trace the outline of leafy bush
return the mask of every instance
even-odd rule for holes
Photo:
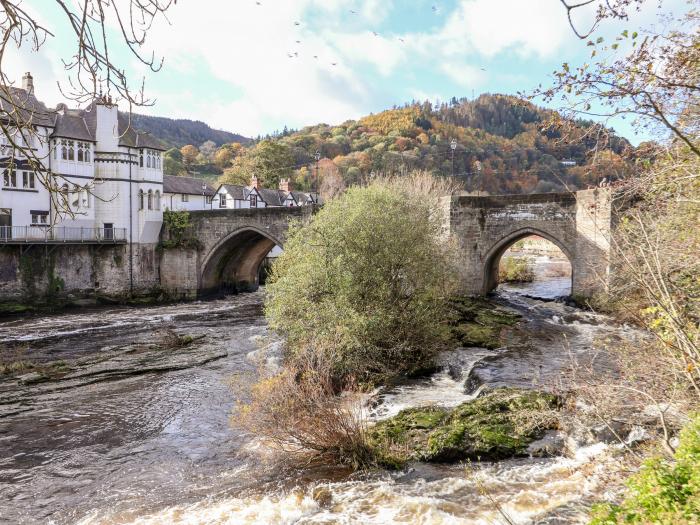
[[[628,482],[629,494],[620,505],[606,504],[594,507],[592,525],[644,524],[650,523],[659,524],[683,524],[700,522],[700,415],[696,415],[681,433],[680,445],[674,456],[675,462],[670,463],[659,458],[648,460],[639,472],[630,478]]]
[[[309,347],[332,348],[335,353],[334,374],[340,378],[352,376],[359,381],[374,381],[425,366],[450,336],[444,323],[446,300],[453,288],[451,263],[446,244],[440,234],[441,216],[435,209],[404,187],[383,181],[363,188],[355,187],[327,204],[309,223],[291,228],[284,252],[274,266],[267,288],[266,314],[272,328],[287,337],[288,357],[292,360],[306,352]]]
[[[523,257],[518,257],[506,256],[501,259],[499,267],[499,282],[532,282],[534,279],[534,272],[531,264],[527,258]]]
[[[160,248],[164,249],[179,248],[183,248],[198,249],[201,245],[200,241],[192,236],[191,229],[190,216],[188,211],[181,211],[165,210],[163,213],[163,222],[168,238],[164,239],[160,242]]]

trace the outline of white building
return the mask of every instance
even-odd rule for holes
[[[213,198],[213,209],[231,209],[277,207],[283,206],[287,207],[302,206],[319,203],[318,194],[292,191],[289,179],[281,179],[279,189],[260,188],[258,178],[253,175],[250,186],[245,186],[225,184],[219,186]]]
[[[12,88],[13,103],[25,111],[33,131],[29,139],[41,166],[37,169],[30,168],[28,159],[8,146],[8,137],[2,136],[0,147],[0,162],[3,175],[0,201],[0,236],[87,236],[117,237],[133,244],[157,244],[162,222],[161,202],[163,189],[162,153],[166,148],[156,139],[131,127],[127,116],[119,114],[117,106],[107,96],[96,100],[85,109],[70,109],[61,103],[54,109],[49,109],[35,97],[32,76],[28,72],[23,78],[22,88]],[[11,110],[13,106],[0,97],[0,109]]]
[[[215,189],[202,179],[177,176],[163,175],[163,193],[162,208],[174,211],[187,210],[185,211],[208,210],[213,209],[213,198],[216,193]]]

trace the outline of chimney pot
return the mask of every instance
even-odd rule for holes
[[[33,78],[30,72],[26,72],[24,76],[22,78],[22,87],[27,93],[32,94],[33,94],[34,90]]]
[[[291,182],[289,178],[281,178],[280,181],[279,186],[279,190],[285,192],[290,193],[288,192],[292,191],[292,186]]]

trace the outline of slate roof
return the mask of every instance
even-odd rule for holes
[[[95,142],[94,134],[91,132],[81,111],[66,110],[62,116],[59,112],[55,114],[55,127],[52,136],[75,139],[85,141]]]
[[[40,126],[53,127],[54,123],[54,111],[50,110],[31,93],[19,88],[9,87],[8,92],[0,91],[0,107],[1,117],[12,121],[14,126],[15,124],[24,125],[28,123]],[[15,117],[15,110],[18,112]]]
[[[196,195],[203,195],[202,185],[205,185],[204,195],[208,196],[212,196],[217,192],[207,182],[202,179],[187,177],[164,175],[163,178],[163,189],[164,193],[170,193]]]
[[[94,102],[85,109],[69,109],[63,104],[59,104],[58,109],[49,109],[31,93],[19,88],[10,87],[8,93],[0,91],[0,118],[15,120],[21,125],[30,124],[55,128],[51,136],[92,142],[96,142],[96,114]],[[131,126],[127,115],[118,114],[119,146],[138,148],[146,148],[165,151],[167,147],[161,141],[149,134],[135,129]],[[18,114],[16,120],[13,116],[16,107]]]
[[[239,185],[223,184],[222,186],[226,189],[227,193],[232,196],[236,200],[243,200],[247,199],[248,194],[245,187]]]
[[[263,188],[258,188],[258,191],[263,199],[267,205],[272,206],[282,206],[282,202],[284,198],[284,192],[278,190]]]

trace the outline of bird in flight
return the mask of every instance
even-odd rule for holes
[[[260,6],[263,4],[259,1],[256,1],[256,5]]]
[[[300,40],[296,40],[297,45],[298,44],[301,44],[301,41]]]
[[[379,36],[379,33],[375,31],[373,31],[373,35],[375,36]]]
[[[399,38],[397,39],[403,43],[405,43],[405,40],[404,39],[399,37]]]
[[[318,56],[316,55],[313,56],[314,59],[318,59]]]
[[[330,64],[333,66],[337,66],[337,62],[334,62]]]
[[[434,5],[432,7],[432,11],[434,12],[438,12],[438,7]]]
[[[357,13],[358,12],[354,10],[350,10],[350,13],[356,15]]]
[[[295,26],[300,26],[300,22],[296,21],[294,23]]]

